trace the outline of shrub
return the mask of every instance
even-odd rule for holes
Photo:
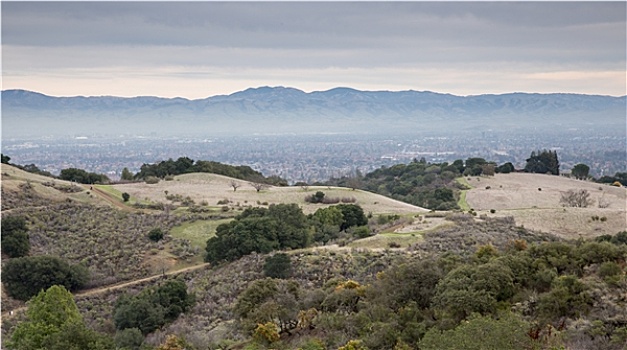
[[[30,250],[30,244],[27,225],[24,217],[18,216],[7,216],[1,220],[1,243],[0,245],[2,253],[6,254],[11,257],[20,257],[28,254]]]
[[[148,234],[148,238],[153,241],[156,242],[161,241],[159,240],[163,239],[164,235],[163,231],[159,228],[153,228]]]
[[[144,340],[144,336],[138,328],[127,328],[116,332],[114,340],[117,347],[121,349],[139,350]]]
[[[580,190],[569,190],[561,194],[560,203],[563,206],[585,208],[583,207],[587,207],[591,204],[590,193],[586,190],[582,189]]]
[[[272,344],[280,339],[279,332],[279,328],[274,322],[268,322],[264,324],[258,324],[258,325],[254,332],[253,337],[256,341],[267,344]]]
[[[311,195],[305,197],[305,201],[309,203],[322,203],[324,199],[325,195],[325,193],[321,191],[317,191],[315,194]]]
[[[45,290],[54,285],[60,285],[71,291],[77,290],[83,287],[89,281],[89,273],[86,267],[79,265],[71,265],[61,258],[52,256],[30,256],[11,259],[4,264],[2,274],[2,281],[9,295],[16,299],[25,301],[36,295],[42,290]]]
[[[159,181],[160,180],[156,177],[153,176],[149,176],[145,178],[145,183],[148,184],[157,184]]]
[[[490,209],[490,213],[494,214],[496,211],[495,209]]]
[[[605,262],[599,267],[599,271],[598,273],[601,278],[605,278],[610,276],[614,276],[622,274],[622,270],[621,268],[617,263],[613,262]]]
[[[278,253],[274,255],[267,257],[264,264],[263,269],[264,273],[267,277],[285,279],[290,277],[292,273],[291,261],[290,256],[284,253]]]
[[[124,202],[128,202],[130,198],[130,195],[128,193],[124,192],[123,194],[122,192],[122,197]]]
[[[217,203],[217,205],[226,205],[230,203],[230,200],[229,200],[225,198],[226,199],[219,200]]]
[[[389,248],[399,248],[402,246],[399,243],[395,242],[389,242],[388,245]]]

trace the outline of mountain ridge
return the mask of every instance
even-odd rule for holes
[[[427,91],[363,91],[345,87],[339,87],[324,91],[305,92],[296,88],[263,86],[236,92],[229,95],[217,95],[201,99],[169,98],[150,96],[125,97],[109,96],[88,96],[56,97],[26,90],[2,90],[2,111],[4,127],[13,134],[19,133],[21,128],[28,128],[27,121],[43,123],[48,131],[77,133],[86,132],[75,124],[88,121],[104,133],[120,134],[116,124],[127,130],[145,130],[149,132],[170,133],[200,132],[208,129],[212,132],[278,132],[327,131],[331,129],[347,129],[357,131],[393,132],[418,125],[425,130],[442,129],[441,122],[446,122],[449,129],[475,128],[493,124],[497,127],[509,128],[530,127],[537,123],[548,123],[556,127],[564,126],[586,128],[591,124],[603,124],[612,128],[624,126],[627,96],[619,97],[565,93],[515,93],[463,96]],[[181,124],[195,124],[193,129]],[[151,124],[157,122],[163,127]]]

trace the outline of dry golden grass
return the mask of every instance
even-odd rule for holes
[[[167,203],[166,194],[173,195],[189,196],[197,204],[205,201],[211,206],[218,206],[217,202],[226,199],[230,201],[230,205],[251,206],[259,206],[259,203],[275,204],[286,203],[296,203],[300,205],[305,213],[314,213],[317,209],[328,205],[305,203],[305,197],[313,194],[317,191],[323,191],[327,197],[348,198],[356,198],[355,204],[361,205],[365,212],[395,214],[423,213],[428,210],[365,191],[334,187],[318,187],[312,186],[305,190],[300,187],[277,187],[271,186],[258,192],[247,181],[234,179],[219,175],[204,173],[177,175],[173,181],[161,181],[156,184],[136,183],[112,185],[117,191],[129,193],[133,197],[139,200]],[[231,186],[231,181],[235,181],[241,185],[235,192]]]
[[[66,193],[52,187],[42,185],[45,183],[53,183],[59,186],[72,186],[71,182],[43,176],[27,172],[7,164],[1,164],[0,169],[2,190],[7,191],[18,192],[22,191],[21,185],[29,183],[37,194],[43,198],[54,202],[63,201],[69,199],[81,203],[96,205],[105,205],[106,201],[89,191],[89,185],[76,184],[84,190],[80,192]]]
[[[470,207],[480,212],[495,209],[498,216],[513,216],[518,224],[530,229],[558,234],[567,237],[591,237],[603,234],[613,234],[627,229],[627,217],[626,209],[627,189],[557,176],[538,174],[513,173],[509,174],[497,174],[493,177],[472,177],[467,181],[473,188],[466,193],[466,200]],[[569,190],[578,190],[581,189],[588,190],[593,203],[587,208],[579,208],[563,207],[560,202],[561,194]],[[610,205],[606,208],[599,208],[599,200]],[[607,221],[593,220],[594,216],[605,217]]]

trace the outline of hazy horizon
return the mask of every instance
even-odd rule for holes
[[[34,91],[52,96],[150,96],[195,99],[231,94],[251,87],[286,86],[309,92],[345,87],[366,91],[429,91],[460,96],[512,93],[570,93],[612,96],[626,96],[626,2],[379,2],[353,3],[313,2],[186,2],[2,2],[2,88]]]

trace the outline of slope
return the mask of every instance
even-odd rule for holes
[[[598,236],[604,234],[613,234],[627,229],[626,207],[627,189],[601,184],[558,176],[540,174],[512,173],[510,174],[497,174],[493,177],[474,177],[466,179],[473,188],[466,193],[466,200],[470,207],[480,212],[487,212],[494,208],[497,216],[513,216],[518,224],[530,229],[557,234],[570,238]],[[569,190],[585,190],[590,193],[591,205],[585,208],[564,207],[560,203],[561,194]]]

